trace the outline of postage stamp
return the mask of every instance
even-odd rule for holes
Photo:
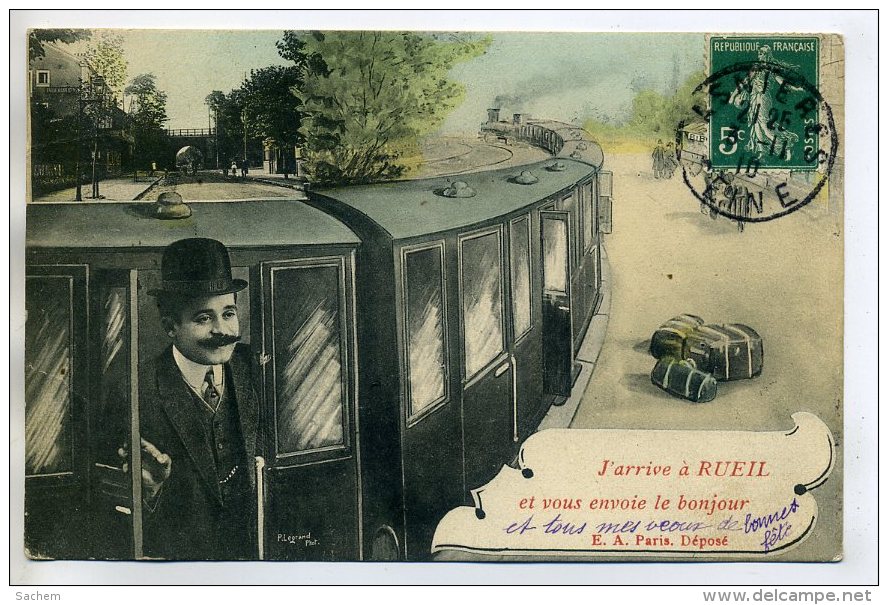
[[[769,221],[791,213],[811,202],[827,185],[838,151],[839,141],[832,110],[818,88],[820,41],[818,37],[750,36],[714,36],[709,39],[709,76],[694,90],[703,98],[693,109],[703,124],[680,123],[676,135],[678,149],[689,151],[682,163],[685,181],[694,195],[713,216],[720,215],[745,223]],[[701,152],[698,137],[707,128],[707,145]],[[695,182],[692,176],[699,176],[703,183]]]
[[[710,156],[713,168],[732,168],[756,164],[761,169],[781,169],[814,170],[819,166],[819,133],[821,128],[818,121],[819,96],[817,92],[819,39],[815,37],[797,38],[767,37],[711,37],[710,42],[710,77],[708,91],[711,102],[710,128],[715,135],[710,140]]]

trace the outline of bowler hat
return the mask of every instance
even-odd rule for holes
[[[162,254],[161,271],[162,284],[160,289],[155,289],[148,292],[151,296],[166,295],[186,296],[190,298],[234,293],[247,287],[248,283],[244,280],[232,278],[229,254],[226,248],[221,242],[206,238],[190,238],[177,241],[169,245]]]

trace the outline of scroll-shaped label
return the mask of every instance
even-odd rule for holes
[[[795,428],[779,432],[554,429],[534,434],[521,446],[517,468],[505,467],[486,485],[472,492],[476,506],[453,509],[440,522],[433,541],[432,552],[452,549],[479,553],[506,554],[640,556],[751,558],[779,553],[798,545],[811,534],[817,519],[817,504],[811,490],[825,483],[834,463],[834,440],[827,426],[812,413],[794,413]]]

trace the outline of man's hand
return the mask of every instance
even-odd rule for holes
[[[164,483],[169,477],[171,473],[172,459],[147,440],[141,437],[142,467],[141,472],[143,499],[148,502],[152,502],[159,492]],[[118,453],[124,460],[128,460],[128,453],[126,448],[119,448]],[[124,462],[123,471],[128,470],[128,462]]]

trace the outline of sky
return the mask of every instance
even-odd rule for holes
[[[450,76],[466,86],[466,99],[443,121],[441,134],[475,133],[490,107],[501,106],[504,116],[524,111],[537,117],[579,122],[591,117],[618,122],[628,116],[634,94],[644,87],[668,93],[673,85],[704,66],[704,34],[548,33],[496,33],[486,54],[454,67]],[[154,73],[158,87],[168,93],[167,111],[169,128],[200,128],[208,126],[208,114],[204,99],[213,89],[227,92],[238,86],[251,70],[274,64],[285,65],[275,46],[283,31],[266,30],[253,31],[147,30],[117,30],[123,37],[129,78],[142,73]]]

